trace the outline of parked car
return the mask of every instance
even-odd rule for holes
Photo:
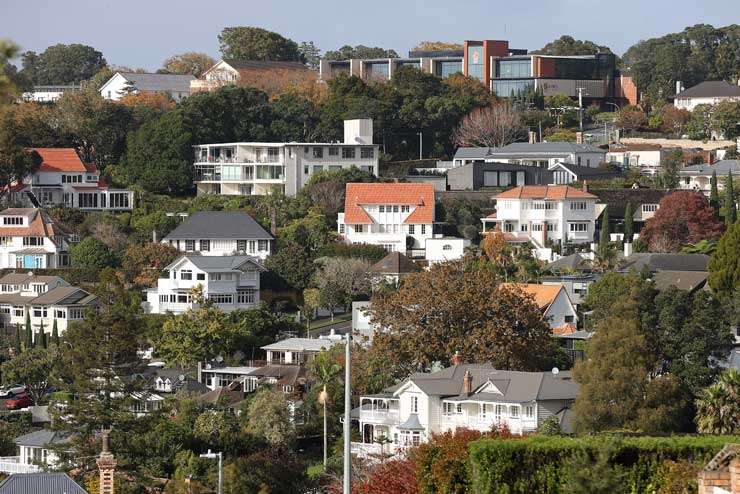
[[[9,399],[5,400],[5,405],[6,409],[11,410],[15,410],[25,408],[33,405],[33,402],[30,397],[26,394],[21,394]]]
[[[25,385],[14,384],[0,388],[0,397],[10,397],[24,393],[25,393],[26,389]]]

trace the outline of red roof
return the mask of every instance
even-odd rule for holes
[[[32,148],[31,150],[37,152],[43,159],[38,171],[49,172],[90,172],[97,171],[94,165],[85,165],[80,159],[75,149],[71,148]]]
[[[372,224],[373,221],[363,208],[362,205],[410,205],[413,209],[404,222],[408,224],[431,224],[434,220],[434,210],[435,206],[434,189],[433,184],[413,183],[348,183],[346,187],[345,208],[345,214],[344,218],[345,224]]]
[[[531,185],[533,186],[518,186],[500,193],[493,198],[498,199],[551,199],[551,200],[571,198],[580,199],[597,199],[596,196],[580,189],[565,185],[541,186]]]

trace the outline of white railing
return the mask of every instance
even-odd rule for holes
[[[384,456],[389,457],[405,451],[411,447],[391,443],[387,444],[371,443],[351,442],[351,454],[367,459],[373,459],[377,460]]]
[[[35,473],[41,471],[41,467],[33,464],[25,464],[20,462],[20,456],[13,456],[11,457],[0,457],[0,472],[10,474]]]
[[[367,410],[361,409],[360,414],[360,420],[363,422],[395,423],[398,423],[399,419],[399,412],[397,409],[381,410]]]

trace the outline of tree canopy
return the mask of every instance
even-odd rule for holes
[[[297,43],[277,33],[260,28],[245,26],[225,27],[218,36],[222,58],[242,60],[278,61],[305,61]]]
[[[107,65],[102,53],[90,46],[79,44],[56,44],[48,48],[39,54],[32,51],[25,52],[21,55],[22,67],[21,73],[36,85],[52,85],[77,84],[90,78]]]
[[[729,227],[725,233],[720,239],[716,249],[709,261],[708,268],[709,273],[708,282],[711,288],[718,294],[723,297],[729,297],[740,290],[740,223],[736,223]]]
[[[351,46],[349,45],[345,45],[335,50],[327,51],[324,56],[324,59],[333,61],[334,60],[362,59],[385,58],[399,58],[399,56],[394,50],[377,47],[370,47],[362,45]]]
[[[598,53],[612,53],[611,49],[606,46],[597,44],[588,40],[577,40],[568,35],[564,35],[559,38],[546,44],[543,48],[532,52],[536,54],[562,56],[585,55],[594,55]]]
[[[179,74],[190,74],[196,77],[200,77],[203,73],[215,64],[215,60],[207,54],[198,52],[188,52],[170,57],[163,62],[163,69],[170,73]]]

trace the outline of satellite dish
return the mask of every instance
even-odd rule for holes
[[[560,372],[558,368],[557,367],[553,367],[552,371],[553,376],[557,376],[559,373]]]

